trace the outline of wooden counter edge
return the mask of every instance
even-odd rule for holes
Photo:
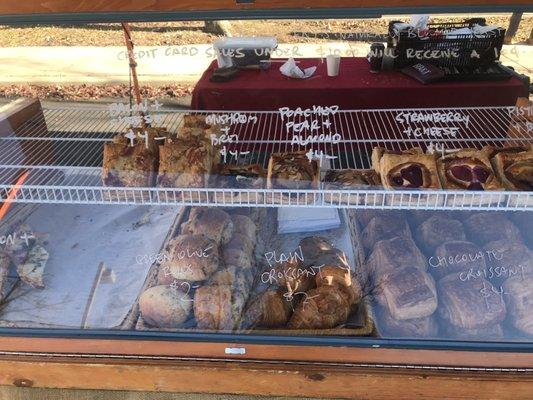
[[[12,385],[22,387],[63,388],[154,391],[161,392],[191,392],[281,396],[308,396],[313,397],[396,400],[419,398],[430,399],[511,399],[515,400],[530,399],[533,391],[533,373],[504,374],[492,372],[478,372],[406,370],[391,370],[376,368],[248,363],[239,363],[184,361],[143,363],[127,360],[113,362],[91,359],[82,359],[66,361],[52,361],[41,358],[30,359],[0,359],[0,385]]]
[[[221,359],[302,362],[317,362],[351,364],[361,364],[414,365],[444,367],[498,368],[533,368],[533,353],[529,352],[441,350],[384,348],[332,346],[306,346],[275,344],[255,344],[204,342],[193,342],[166,340],[86,339],[69,338],[10,337],[0,337],[0,353],[23,353],[38,354],[42,353],[59,354],[75,354],[137,358],[165,357],[174,358]],[[227,355],[234,352],[243,354]]]

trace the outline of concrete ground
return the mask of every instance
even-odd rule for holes
[[[305,398],[267,397],[227,395],[192,394],[160,393],[133,392],[119,391],[103,391],[81,390],[51,389],[25,388],[4,387],[0,387],[0,400],[250,400],[288,400],[293,399],[306,400]]]
[[[74,47],[10,47],[0,48],[0,84],[15,84],[19,83],[34,84],[113,84],[129,82],[129,71],[127,57],[124,47],[72,46]],[[185,46],[155,46],[151,47],[141,46],[135,48],[139,79],[142,84],[186,84],[195,83],[208,66],[215,58],[212,46],[207,44],[193,44]],[[273,58],[323,58],[328,54],[338,54],[345,57],[365,57],[369,49],[369,43],[351,42],[330,42],[317,44],[306,43],[294,44],[280,44],[273,54]],[[533,75],[533,46],[523,45],[504,45],[500,59],[503,64],[512,67],[518,72],[529,76]]]

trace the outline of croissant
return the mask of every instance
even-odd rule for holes
[[[286,325],[292,312],[292,308],[290,299],[286,298],[280,290],[267,290],[253,300],[246,312],[243,325],[252,327],[257,326],[273,328],[274,327],[281,327]]]
[[[331,286],[337,288],[348,304],[352,307],[359,303],[363,295],[361,286],[358,280],[352,277],[351,271],[346,268],[338,266],[324,266],[317,275],[315,281],[317,287],[326,286]]]
[[[350,310],[350,306],[346,300],[345,296],[337,287],[333,286],[325,285],[309,291],[305,295],[295,310],[288,324],[289,329],[326,329],[335,327],[347,321]]]

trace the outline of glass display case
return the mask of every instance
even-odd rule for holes
[[[452,14],[372,17],[333,16],[339,9],[321,10],[331,19],[239,19],[237,10],[229,21],[194,20],[192,10],[178,14],[136,14],[130,9],[90,17],[83,5],[76,25],[44,25],[61,21],[64,10],[33,16],[13,11],[13,24],[1,26],[0,139],[0,347],[3,355],[44,355],[161,360],[212,360],[352,366],[475,371],[504,370],[527,374],[514,396],[527,398],[533,356],[533,104],[529,98],[533,54],[530,41],[533,16],[524,13],[515,44],[503,44],[509,16]]]

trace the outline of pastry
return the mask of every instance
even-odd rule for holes
[[[504,298],[506,302],[508,312],[509,320],[514,327],[523,333],[533,336],[533,315],[532,311],[533,301],[533,276],[532,274],[524,276],[517,276],[507,279],[503,285],[504,293],[506,293]]]
[[[214,159],[214,154],[212,146],[208,143],[204,141],[191,139],[178,139],[160,146],[160,156],[158,177],[157,181],[159,187],[184,188],[202,188],[207,187],[208,181],[208,176],[211,172]]]
[[[243,269],[253,269],[255,263],[252,255],[247,252],[238,249],[230,248],[225,248],[223,251],[223,261],[226,266],[234,266]]]
[[[446,218],[452,218],[462,220],[455,217],[453,212],[442,210],[437,211],[423,210],[412,210],[406,213],[407,218],[413,229],[414,230],[424,222],[435,215],[442,216]]]
[[[503,330],[500,324],[491,325],[487,327],[479,328],[466,329],[457,327],[449,324],[443,324],[442,332],[444,337],[449,339],[471,341],[500,341],[504,339],[504,335]]]
[[[269,160],[268,168],[267,189],[303,190],[318,189],[319,185],[319,163],[315,160],[309,160],[304,151],[294,153],[280,153],[272,154]],[[311,194],[308,196],[302,194],[298,200],[296,196],[286,195],[282,193],[272,193],[269,201],[282,204],[300,202],[303,204],[312,203],[315,197]]]
[[[305,268],[313,270],[320,270],[322,267],[330,265],[342,267],[346,269],[350,269],[347,257],[343,251],[334,247],[333,249],[323,252],[314,258],[309,258],[304,260],[302,264]]]
[[[220,258],[217,243],[213,240],[203,235],[193,235],[185,234],[171,239],[168,246],[168,257],[160,264],[160,270],[163,276],[167,276],[169,280],[198,281],[203,281],[209,278],[220,266]],[[160,283],[167,282],[160,279]]]
[[[227,213],[222,210],[215,207],[208,208],[206,207],[196,207],[191,209],[188,221],[181,225],[182,233],[193,234],[202,234],[212,239],[221,245],[228,243],[232,237],[233,233],[233,222]]]
[[[17,265],[17,273],[22,281],[35,288],[44,288],[44,275],[45,269],[49,256],[48,252],[40,245],[36,244],[29,251],[25,260],[22,264]]]
[[[152,187],[156,175],[158,162],[157,155],[141,143],[131,146],[127,143],[122,143],[112,142],[104,144],[103,161],[102,178],[104,186],[121,187]]]
[[[363,291],[358,281],[352,275],[350,269],[338,266],[326,265],[325,267],[321,268],[315,278],[315,283],[317,287],[326,286],[332,286],[337,288],[348,304],[352,309],[360,302],[363,296]]]
[[[382,188],[380,178],[377,172],[371,169],[362,170],[352,169],[345,169],[341,170],[328,170],[325,175],[323,181],[323,190],[328,191],[359,190],[374,190]],[[326,202],[337,204],[382,204],[383,196],[378,194],[358,194],[336,193],[326,193],[323,195]]]
[[[177,136],[179,138],[186,138],[188,139],[192,138],[212,141],[213,138],[217,138],[220,136],[221,132],[220,126],[216,125],[212,125],[207,122],[205,115],[197,114],[185,114],[183,117],[183,122],[182,126],[178,129]]]
[[[376,285],[379,285],[380,278],[396,270],[408,267],[415,267],[424,272],[427,270],[428,266],[427,260],[411,238],[405,237],[393,237],[395,238],[380,241],[375,244],[372,252],[367,261],[366,266],[369,273]]]
[[[430,275],[416,267],[411,266],[396,270],[385,275],[380,281],[381,285],[375,290],[376,297],[379,303],[386,308],[395,319],[402,320],[427,317],[435,311],[437,307],[437,294],[434,281]]]
[[[533,212],[530,211],[526,212],[520,211],[515,212],[506,212],[510,220],[518,227],[525,242],[529,244],[530,248],[533,248]]]
[[[480,271],[482,273],[486,270],[487,266],[486,262],[487,256],[482,249],[473,243],[465,241],[449,241],[438,246],[433,256],[429,258],[429,272],[438,280],[450,274],[454,274],[458,277],[470,272],[476,274]]]
[[[322,237],[318,236],[308,236],[300,240],[299,245],[300,250],[304,260],[317,258],[318,256],[324,252],[329,251],[334,249],[333,245],[326,239]]]
[[[252,257],[254,252],[255,243],[251,241],[249,237],[239,233],[234,233],[231,239],[228,243],[223,246],[223,255],[225,250],[238,250],[246,254],[250,257]]]
[[[233,298],[234,291],[230,285],[208,285],[200,287],[196,290],[194,298],[194,313],[196,320],[198,329],[215,330],[221,330],[225,331],[233,329],[238,321],[238,317],[234,312],[235,307],[233,303],[234,297]]]
[[[262,327],[272,328],[279,327],[284,327],[287,323],[292,312],[292,307],[290,299],[286,298],[282,290],[266,290],[254,298],[247,309],[246,312],[243,323],[243,328]]]
[[[8,255],[2,252],[0,252],[0,305],[5,295],[5,288],[7,283],[10,264],[10,259]]]
[[[291,329],[326,329],[333,328],[346,322],[351,308],[346,299],[344,293],[334,286],[324,285],[308,291],[298,305],[289,321],[288,326]]]
[[[411,238],[411,232],[406,220],[402,216],[395,214],[396,215],[378,216],[374,217],[368,224],[363,231],[361,235],[361,241],[365,249],[371,250],[376,243],[382,240],[389,239],[397,236]]]
[[[214,285],[229,285],[239,289],[247,295],[253,283],[253,275],[250,269],[244,269],[234,266],[228,266],[217,271],[212,275],[207,284]]]
[[[271,270],[263,273],[262,280],[263,282],[268,281],[268,283],[279,285],[284,290],[289,293],[301,293],[306,292],[315,286],[314,276],[318,273],[318,269],[303,267],[298,260],[293,259],[286,262],[277,263]],[[268,275],[268,280],[266,279],[266,275]]]
[[[421,154],[417,152],[403,152],[399,154],[390,152],[386,152],[379,157],[379,151],[374,149],[372,157],[374,169],[379,172],[382,183],[385,189],[394,190],[440,189],[441,185],[438,176],[436,164],[434,155],[426,154]],[[403,199],[399,197],[391,197],[390,204],[410,202],[418,204],[420,199],[425,198],[429,201],[433,197],[437,202],[438,198],[434,196],[428,197],[424,195],[411,198],[407,196]]]
[[[385,148],[379,147],[374,147],[371,156],[372,168],[379,173],[380,171],[380,163],[382,158],[384,154],[401,155],[414,155],[425,154],[421,147],[416,147],[405,150],[390,150]]]
[[[418,227],[415,231],[415,235],[417,242],[422,250],[429,256],[433,254],[435,250],[441,243],[454,240],[464,241],[466,238],[462,223],[457,220],[451,219],[447,217],[439,215],[434,215],[418,226]]]
[[[501,281],[516,275],[524,276],[526,274],[533,274],[533,253],[523,242],[503,239],[485,244],[484,249],[486,254],[488,270],[486,277],[491,281],[496,280]]]
[[[520,233],[518,229],[504,214],[495,212],[481,212],[472,215],[465,220],[464,221],[464,227],[468,238],[472,241],[480,245],[484,245],[490,242],[502,239],[507,239],[513,241],[522,241]]]
[[[241,234],[248,238],[251,242],[255,243],[257,238],[257,226],[250,217],[244,215],[236,214],[232,214],[230,217],[233,223],[234,233]]]
[[[533,191],[533,150],[528,147],[513,147],[496,150],[496,154],[491,159],[494,170],[505,188],[509,190],[518,191],[522,190],[527,191]]]
[[[355,215],[355,219],[361,228],[364,229],[374,217],[378,216],[386,218],[387,217],[398,218],[396,217],[405,215],[405,212],[397,210],[386,210],[370,209],[366,209],[362,208],[362,209],[351,210]]]
[[[239,166],[237,165],[219,165],[212,174],[210,180],[210,187],[214,189],[235,189],[238,193],[224,192],[215,192],[213,195],[214,201],[223,202],[233,202],[244,203],[249,202],[256,203],[262,200],[262,193],[254,192],[248,190],[264,189],[266,180],[266,173],[262,167],[258,164]],[[242,194],[243,190],[247,193]]]
[[[173,288],[169,286],[159,285],[150,288],[143,292],[139,299],[139,309],[144,322],[152,326],[162,328],[177,328],[187,320],[192,308],[192,299],[184,292],[178,289]]]
[[[503,188],[500,181],[493,171],[490,161],[492,150],[488,145],[481,150],[473,149],[465,149],[439,157],[437,161],[437,165],[441,181],[444,188],[454,190],[462,189],[472,191],[479,191],[502,190]],[[454,196],[448,199],[449,205],[462,205],[463,197]],[[494,200],[487,196],[487,200],[480,200],[493,202]]]
[[[504,320],[506,313],[506,308],[501,296],[496,288],[487,280],[481,277],[474,279],[461,279],[454,273],[443,278],[438,282],[437,287],[439,298],[438,314],[445,324],[449,324],[464,329],[474,329],[493,326],[500,323]]]
[[[383,307],[379,307],[377,314],[378,318],[377,330],[380,337],[395,339],[400,338],[436,338],[438,335],[438,325],[435,316],[433,315],[427,317],[401,320],[394,319],[387,309]]]

